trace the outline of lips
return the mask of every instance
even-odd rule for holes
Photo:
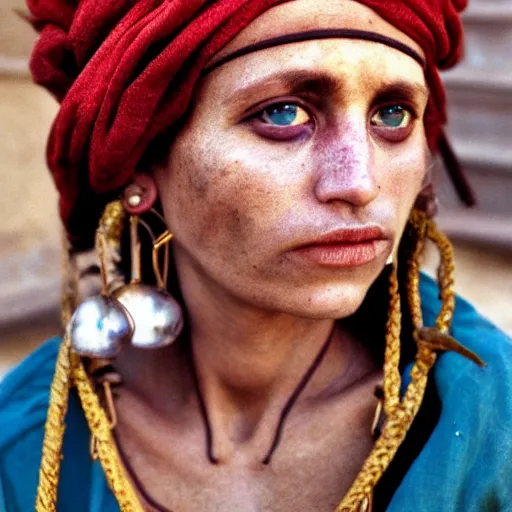
[[[380,227],[366,227],[365,228],[347,229],[337,230],[300,245],[292,252],[299,257],[315,264],[330,267],[355,267],[367,264],[384,255],[389,251],[391,243],[390,239]]]
[[[365,227],[367,228],[343,229],[334,231],[308,242],[305,243],[298,247],[303,248],[313,246],[328,245],[351,244],[357,244],[381,240],[385,240],[388,238],[380,227]]]

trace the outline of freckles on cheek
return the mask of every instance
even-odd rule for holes
[[[178,145],[171,157],[169,168],[164,171],[165,173],[160,180],[164,194],[162,198],[164,210],[170,228],[176,236],[187,244],[186,240],[195,242],[201,237],[208,233],[208,227],[213,228],[213,225],[208,218],[208,198],[210,186],[207,169],[200,169],[194,158],[185,158],[180,156],[183,151],[188,157],[189,153],[185,151]]]
[[[220,201],[207,204],[202,210],[202,215],[194,224],[194,228],[192,232],[193,240],[194,244],[200,245],[204,248],[213,248],[220,254],[220,248],[227,249],[240,242],[244,237],[244,222],[243,217],[236,207]]]
[[[175,183],[185,188],[188,196],[187,199],[195,203],[200,202],[206,198],[211,187],[212,176],[215,176],[215,167],[211,163],[212,157],[206,149],[197,149],[193,158],[183,159],[179,159],[177,163],[172,167],[176,170]]]
[[[175,176],[173,189],[177,192],[176,199],[173,209],[174,215],[178,217],[176,224],[181,232],[181,236],[186,238],[190,244],[207,249],[215,249],[219,254],[227,249],[232,250],[233,244],[242,245],[249,236],[254,222],[250,214],[252,193],[251,186],[240,179],[240,162],[235,162],[223,167],[216,163],[202,161],[188,162],[188,168]]]

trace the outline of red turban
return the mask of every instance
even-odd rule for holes
[[[27,0],[34,25],[42,33],[31,58],[31,70],[36,82],[50,90],[62,104],[48,142],[47,160],[60,194],[60,212],[71,238],[82,244],[90,243],[105,196],[117,190],[128,182],[149,145],[158,135],[170,129],[185,113],[202,70],[209,60],[255,18],[271,7],[289,0]],[[444,92],[437,69],[451,67],[461,58],[462,30],[459,13],[466,5],[466,0],[359,0],[419,44],[426,56],[426,77],[432,94],[426,120],[427,132],[431,149],[437,149],[442,127],[446,120]]]

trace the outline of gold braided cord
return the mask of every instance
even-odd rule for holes
[[[60,471],[65,424],[65,417],[67,412],[69,392],[71,385],[71,375],[73,360],[69,338],[65,336],[60,346],[54,375],[50,391],[49,406],[45,426],[38,486],[36,498],[36,512],[52,512],[56,510],[57,492]],[[77,288],[74,270],[70,262],[68,241],[63,233],[61,251],[63,273],[61,303],[62,319],[62,325],[66,326],[76,305]]]
[[[401,322],[402,318],[401,311],[401,305],[397,272],[397,268],[394,263],[390,278],[390,307],[387,324],[386,333],[384,371],[384,402],[383,406],[386,416],[392,416],[399,404],[400,398],[401,377],[399,369],[400,355],[400,342]]]
[[[39,481],[36,500],[36,512],[52,512],[56,511],[57,492],[60,470],[65,424],[65,418],[67,410],[70,384],[71,358],[71,350],[69,341],[66,336],[60,347],[57,359],[55,372],[50,392],[49,408],[45,425],[45,431],[42,450],[42,456],[39,474]]]
[[[411,381],[401,402],[392,415],[386,419],[381,434],[352,487],[338,508],[336,512],[370,511],[370,507],[366,509],[361,505],[373,495],[373,491],[378,482],[392,461],[405,438],[421,406],[425,393],[429,372],[436,360],[436,354],[428,346],[424,346],[419,349],[416,361],[411,372]]]
[[[424,213],[416,210],[411,213],[410,222],[416,231],[416,245],[409,262],[409,271],[407,287],[407,292],[410,311],[414,330],[419,331],[423,325],[423,317],[421,307],[421,300],[419,286],[419,279],[421,263],[420,259],[425,247],[425,239],[427,228],[427,221],[428,219]]]
[[[425,246],[425,237],[434,242],[440,251],[441,261],[439,266],[438,279],[441,302],[441,308],[436,320],[436,327],[439,333],[445,333],[449,331],[455,308],[454,273],[453,247],[447,238],[438,231],[433,221],[423,212],[415,211],[411,217],[411,222],[420,233],[420,240],[417,246]],[[424,339],[421,332],[422,322],[415,326],[416,330],[414,336],[418,346],[418,352],[415,363],[411,370],[411,384],[406,391],[404,402],[411,404],[411,413],[416,414],[420,404],[415,401],[415,396],[419,393],[424,392],[427,383],[428,373],[435,363],[437,355],[433,349],[441,347],[433,344],[433,340]],[[408,294],[410,298],[419,298],[419,257],[422,252],[416,251],[412,262],[414,271],[410,272],[408,284]],[[413,318],[421,318],[421,305],[414,299],[411,303],[411,311]],[[456,346],[451,346],[451,350],[457,350]]]
[[[437,356],[434,350],[439,347],[422,338],[420,334],[423,326],[419,285],[420,277],[420,257],[424,249],[426,237],[430,238],[439,247],[441,254],[441,269],[439,273],[439,283],[442,306],[436,322],[437,329],[442,332],[448,332],[454,310],[453,273],[453,251],[448,240],[438,232],[433,222],[423,212],[413,211],[410,221],[416,231],[417,245],[409,263],[407,289],[414,329],[413,336],[419,348],[410,375],[410,382],[401,401],[399,394],[399,379],[396,375],[397,367],[397,352],[399,360],[400,344],[400,324],[399,318],[400,313],[396,267],[390,276],[390,292],[391,298],[386,345],[384,369],[385,409],[386,416],[381,435],[376,442],[361,471],[335,512],[370,512],[374,488],[388,467],[406,436],[421,406],[427,385],[429,371],[435,363]]]
[[[366,505],[371,502],[374,488],[391,462],[406,435],[409,426],[406,422],[408,415],[404,414],[404,407],[400,400],[400,386],[401,380],[398,368],[400,352],[401,313],[397,274],[397,269],[394,265],[390,278],[390,294],[391,298],[389,316],[387,327],[384,373],[384,393],[385,399],[384,406],[386,415],[381,434],[348,492],[336,510],[336,512],[346,512],[359,511],[364,512],[371,509]]]
[[[436,326],[438,330],[444,333],[448,332],[454,312],[455,304],[454,277],[454,266],[453,249],[452,245],[445,235],[438,231],[434,222],[423,212],[415,210],[411,215],[410,221],[417,231],[419,235],[419,240],[411,263],[414,267],[413,275],[418,277],[410,283],[409,296],[413,318],[415,328],[419,330],[422,326],[421,313],[421,306],[419,303],[419,276],[420,256],[423,251],[425,243],[425,238],[427,238],[435,244],[439,250],[441,259],[438,272],[438,280],[442,305],[436,321]]]
[[[423,326],[423,317],[421,308],[420,285],[420,271],[421,263],[420,259],[425,247],[426,239],[428,235],[429,225],[433,223],[424,212],[414,210],[410,217],[410,223],[416,230],[417,235],[416,246],[409,262],[409,270],[407,284],[407,292],[409,303],[410,311],[414,329],[413,336],[417,346],[418,350],[415,362],[411,370],[411,382],[405,393],[404,402],[408,404],[409,412],[415,416],[422,402],[416,403],[415,398],[419,394],[423,395],[427,382],[428,373],[434,364],[436,359],[436,353],[428,346],[423,343],[418,334]],[[439,283],[441,289],[445,284]]]
[[[144,512],[144,508],[140,504],[132,485],[126,474],[118,453],[112,434],[110,421],[100,403],[98,396],[94,391],[82,362],[73,370],[74,383],[77,388],[80,399],[94,442],[95,450],[104,472],[109,486],[116,498],[122,512]]]
[[[446,333],[448,332],[454,312],[455,306],[454,275],[454,268],[453,247],[447,238],[440,232],[436,229],[434,223],[429,223],[428,234],[429,238],[437,245],[441,255],[441,264],[439,267],[438,279],[441,284],[440,289],[440,295],[442,303],[441,310],[436,322],[436,326],[441,332]]]

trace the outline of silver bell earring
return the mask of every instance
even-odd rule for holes
[[[82,357],[111,360],[116,357],[124,344],[131,342],[133,346],[141,348],[159,348],[171,344],[179,335],[183,327],[183,314],[180,305],[166,290],[169,262],[169,244],[173,235],[167,231],[157,238],[146,223],[137,215],[130,215],[130,239],[132,267],[130,284],[119,284],[123,277],[116,271],[121,255],[121,235],[127,212],[122,202],[118,200],[107,205],[103,214],[96,234],[95,247],[99,262],[102,285],[101,294],[84,300],[76,309],[67,327],[67,331],[73,350]],[[143,226],[149,233],[153,241],[152,258],[153,268],[157,283],[156,287],[143,284],[141,280],[141,262],[139,232],[139,225]],[[136,207],[143,203],[140,194],[130,194],[125,200],[127,206]],[[159,258],[162,247],[164,251],[163,272],[160,268]],[[154,210],[150,210],[164,222],[163,218]]]
[[[131,316],[122,304],[111,295],[108,284],[108,267],[106,262],[108,257],[113,260],[118,259],[120,250],[119,243],[120,231],[125,215],[124,209],[120,201],[108,204],[100,221],[95,240],[95,246],[99,261],[102,285],[102,290],[100,295],[88,298],[77,307],[67,327],[67,333],[74,351],[81,356],[97,359],[112,359],[119,353],[123,344],[130,341],[134,332],[134,324]]]
[[[131,340],[132,345],[139,348],[152,349],[164,347],[175,341],[183,329],[183,314],[179,303],[170,295],[166,289],[169,259],[169,243],[173,236],[167,231],[157,238],[147,224],[142,221],[138,215],[130,215],[130,238],[132,269],[130,283],[115,291],[114,296],[124,307],[129,312],[134,324],[134,330]],[[152,257],[153,269],[157,283],[156,287],[143,284],[141,280],[141,264],[139,230],[139,225],[143,226],[149,233],[153,241]],[[161,248],[165,248],[164,259],[164,271],[160,271],[159,254]],[[129,197],[127,201],[129,205],[136,206],[141,203],[138,199]],[[162,218],[154,209],[150,211]]]

